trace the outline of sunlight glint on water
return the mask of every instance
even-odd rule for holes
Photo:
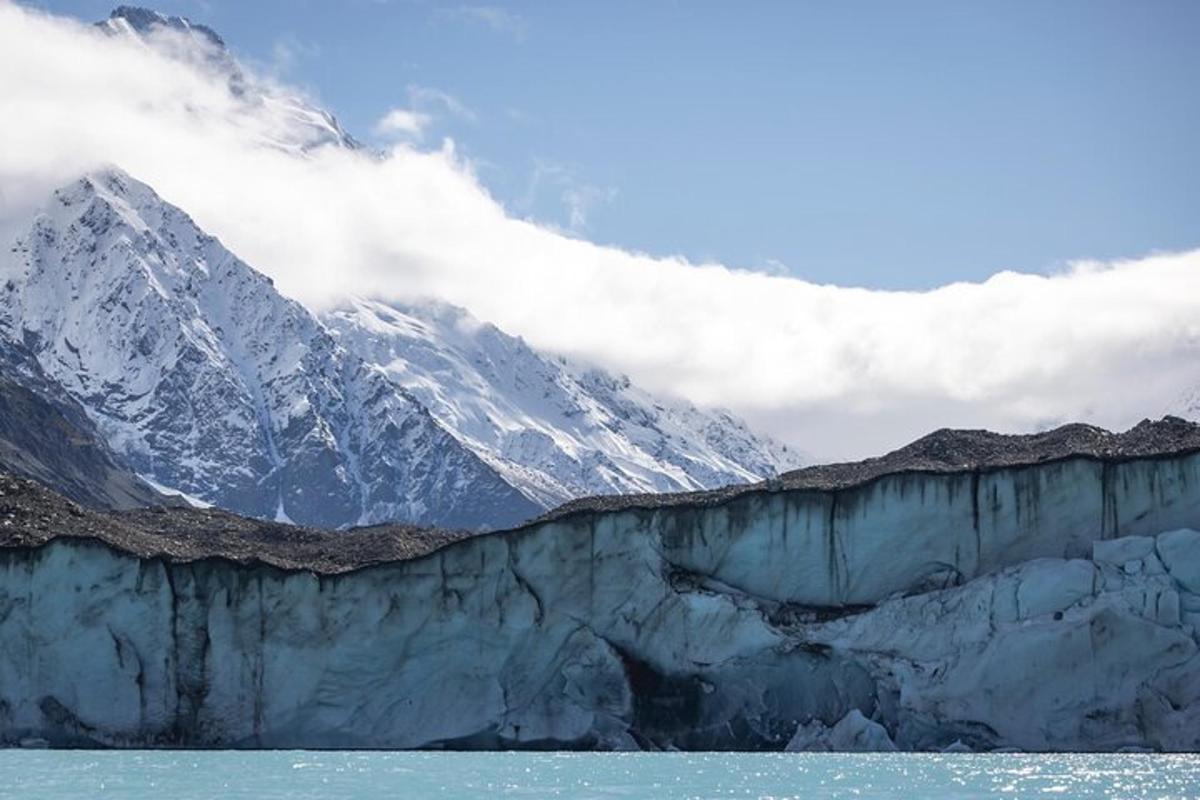
[[[0,797],[27,800],[110,797],[191,800],[197,798],[419,798],[464,800],[468,798],[638,798],[670,800],[688,798],[920,798],[1031,797],[1098,798],[1200,798],[1200,756],[1121,755],[765,754],[566,754],[351,752],[29,751],[0,751]]]

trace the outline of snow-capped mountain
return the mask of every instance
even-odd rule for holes
[[[247,74],[228,51],[222,38],[210,28],[179,16],[169,16],[149,9],[132,6],[118,6],[106,20],[96,23],[99,29],[110,35],[132,37],[145,46],[156,48],[161,53],[217,73],[226,80],[235,107],[245,112],[237,122],[256,125],[265,144],[288,151],[301,152],[325,145],[357,149],[360,145],[343,129],[334,116],[300,96],[266,80]]]
[[[114,169],[87,176],[59,191],[14,247],[0,275],[0,327],[35,355],[42,370],[84,406],[117,454],[155,485],[246,514],[332,527],[395,520],[471,528],[508,526],[581,494],[698,489],[765,478],[798,463],[794,453],[756,436],[729,414],[701,411],[685,403],[659,401],[620,378],[543,355],[460,309],[433,302],[401,308],[360,300],[318,319],[202,231],[185,213],[159,198],[149,187]]]
[[[156,29],[161,28],[187,36],[195,37],[212,48],[214,52],[224,52],[225,44],[222,38],[213,30],[207,26],[195,23],[184,17],[165,15],[153,10],[141,7],[122,5],[114,9],[109,18],[95,24],[108,33],[141,36],[146,36]]]
[[[460,309],[432,301],[400,307],[359,299],[318,319],[204,232],[181,210],[160,199],[152,189],[114,168],[94,173],[58,191],[9,253],[0,253],[0,333],[30,351],[44,374],[80,403],[119,459],[157,487],[245,514],[331,527],[396,520],[464,528],[504,527],[581,495],[699,489],[763,479],[799,464],[798,454],[760,437],[727,413],[702,411],[684,402],[659,400],[620,378],[538,352]],[[314,147],[360,148],[329,113],[241,67],[212,28],[145,9],[122,5],[97,26],[98,34],[122,38],[219,75],[230,91],[228,101],[196,114],[220,113],[231,124],[255,125],[264,145],[302,157]]]
[[[757,437],[729,413],[702,411],[687,403],[656,398],[632,385],[629,380],[535,351],[524,342],[472,317],[466,310],[435,301],[400,305],[357,299],[321,317],[348,350],[377,365],[429,409],[435,418],[509,480],[548,507],[582,495],[691,490],[759,480],[800,465],[799,455],[774,442]]]
[[[43,369],[85,406],[113,448],[138,472],[161,485],[242,513],[331,527],[394,520],[473,528],[513,524],[542,510],[434,420],[423,406],[378,369],[347,352],[305,308],[279,294],[270,282],[200,230],[185,213],[160,199],[149,187],[111,169],[84,178],[60,190],[13,249],[0,277],[0,322],[36,356]]]

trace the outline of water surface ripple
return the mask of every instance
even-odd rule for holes
[[[638,754],[360,752],[342,751],[84,751],[0,750],[0,798],[69,800],[75,798],[170,798],[176,800],[207,798],[369,799],[470,800],[489,798],[533,798],[687,800],[705,798],[754,798],[764,800],[831,798],[1081,798],[1200,798],[1200,755],[1086,754],[1044,755],[1004,754]]]

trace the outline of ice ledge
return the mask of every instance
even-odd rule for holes
[[[1008,436],[980,431],[939,431],[887,456],[862,462],[807,468],[767,483],[685,494],[622,496],[575,501],[523,527],[486,536],[522,537],[546,528],[583,529],[600,525],[650,532],[689,569],[711,573],[722,567],[723,580],[770,594],[797,580],[786,576],[787,559],[767,560],[753,576],[754,547],[777,547],[808,570],[819,564],[827,594],[840,604],[876,601],[875,591],[907,590],[928,581],[959,581],[1031,556],[1090,556],[1092,541],[1200,524],[1200,487],[1192,487],[1187,476],[1200,470],[1200,425],[1169,417],[1118,434],[1079,424],[1029,436]],[[38,547],[59,536],[92,537],[135,556],[184,562],[212,558],[327,574],[341,573],[379,563],[419,558],[467,534],[397,525],[334,532],[247,519],[215,509],[161,509],[113,514],[90,513],[34,483],[0,473],[7,517],[0,531],[0,548]],[[891,558],[886,548],[902,546],[922,563]]]

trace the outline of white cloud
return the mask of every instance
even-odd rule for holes
[[[378,136],[389,139],[403,138],[415,141],[421,139],[426,131],[437,120],[433,110],[436,108],[473,123],[477,118],[476,113],[452,95],[437,89],[411,84],[407,88],[409,103],[408,107],[397,107],[389,110],[375,125],[375,132]]]
[[[247,261],[275,278],[279,288],[317,308],[349,291],[386,297],[435,295],[456,303],[539,346],[623,370],[645,386],[731,407],[778,434],[817,453],[850,456],[877,451],[944,424],[1021,430],[1076,418],[1119,427],[1161,411],[1183,388],[1200,380],[1200,252],[1158,255],[1127,262],[1076,265],[1052,276],[1001,273],[982,283],[959,283],[924,292],[889,292],[816,285],[795,279],[600,246],[512,216],[486,192],[450,144],[429,152],[401,143],[384,156],[327,148],[300,153],[265,145],[293,125],[272,106],[248,104],[231,96],[224,81],[202,73],[203,59],[186,64],[0,0],[0,220],[11,220],[83,170],[107,163],[119,165],[185,209]]]
[[[429,115],[419,112],[402,108],[392,108],[375,124],[375,130],[378,135],[386,137],[405,136],[419,139],[433,119]]]

